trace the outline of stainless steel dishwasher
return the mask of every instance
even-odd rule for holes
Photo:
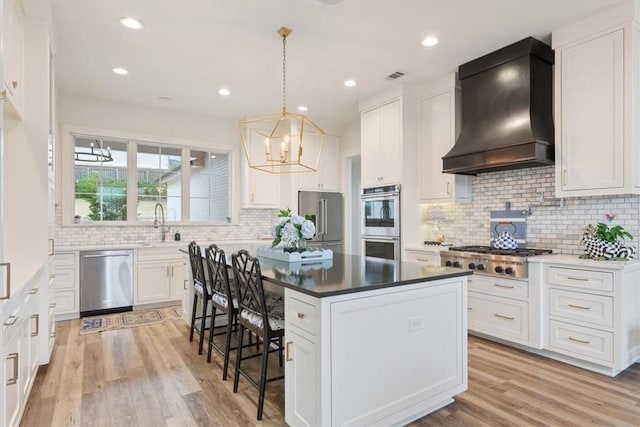
[[[132,268],[133,250],[101,250],[97,251],[80,251],[80,317],[111,312],[132,311],[133,301],[133,273]]]

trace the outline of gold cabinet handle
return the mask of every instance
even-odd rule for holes
[[[305,315],[304,313],[298,312],[297,314],[297,318],[300,319],[304,319]]]
[[[48,254],[49,255],[54,255],[55,253],[55,239],[51,238],[52,239],[48,239],[50,243],[50,250]]]
[[[591,308],[587,306],[583,306],[572,304],[568,304],[569,307],[575,308],[579,309],[588,310]]]
[[[4,279],[4,283],[6,283],[6,294],[2,296],[0,296],[0,300],[5,300],[10,298],[11,294],[11,285],[10,281],[11,277],[10,270],[11,270],[10,263],[0,263],[0,268],[4,268],[5,274]]]
[[[451,183],[449,182],[447,182],[446,190],[446,194],[449,195],[451,195]]]
[[[36,288],[32,288],[31,292],[30,290],[29,293],[30,294],[37,294],[39,290],[39,287],[34,287]]]
[[[494,313],[494,316],[497,317],[509,320],[514,320],[514,317],[513,317],[502,315],[498,313]]]
[[[290,346],[292,343],[292,341],[288,341],[285,345],[285,361],[287,361],[288,362],[293,360],[292,356],[291,358],[290,355]]]
[[[5,326],[10,326],[15,324],[18,318],[18,316],[12,315],[7,318],[7,319],[4,323]]]
[[[591,342],[587,340],[583,340],[579,339],[569,336],[568,339],[572,341],[578,342],[584,344],[588,344]]]
[[[18,87],[18,82],[17,80],[13,80],[12,83],[12,85],[14,89]]]
[[[13,375],[12,377],[7,379],[6,385],[13,385],[17,383],[18,379],[19,367],[18,369],[19,362],[18,364],[19,355],[16,351],[15,353],[11,353],[7,355],[5,359],[8,360],[13,360]]]
[[[513,285],[505,285],[497,283],[495,283],[494,286],[497,287],[511,289],[515,288],[514,287]]]
[[[467,310],[470,311],[472,310],[472,307],[468,307]]]
[[[33,319],[35,319],[36,323],[36,331],[31,333],[31,337],[37,337],[39,334],[39,314],[35,314],[30,317]]]
[[[187,290],[187,285],[188,281],[186,278],[183,282],[183,290]]]
[[[581,277],[577,277],[567,276],[568,281],[569,280],[580,281],[589,281],[589,279],[587,278]]]

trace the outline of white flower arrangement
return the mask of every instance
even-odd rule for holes
[[[272,226],[271,234],[274,239],[272,243],[273,248],[282,242],[287,248],[299,248],[302,242],[313,238],[316,232],[314,223],[310,220],[309,216],[305,217],[298,215],[292,214],[290,208],[280,210],[278,217],[278,221]]]

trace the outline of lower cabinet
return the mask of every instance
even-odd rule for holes
[[[636,262],[619,262],[579,261],[571,259],[564,265],[560,260],[540,265],[539,270],[544,292],[545,327],[546,331],[545,349],[557,355],[566,356],[563,360],[573,364],[613,376],[640,360],[640,336],[637,332],[640,325],[640,265]]]
[[[466,286],[462,277],[425,283],[412,284],[377,290],[317,298],[286,288],[285,295],[285,420],[289,426],[348,425],[403,425],[451,402],[453,396],[467,389],[467,359]]]
[[[53,271],[55,279],[54,295],[55,303],[55,313],[58,318],[67,318],[78,317],[79,313],[79,281],[77,259],[77,253],[73,252],[67,253],[58,253],[54,255],[53,266]]]
[[[20,366],[26,363],[23,351],[24,347],[23,342],[24,338],[21,332],[22,323],[8,324],[12,320],[6,321],[5,319],[3,338],[3,379],[1,387],[4,402],[2,426],[14,426],[18,424],[20,415],[20,401],[22,385],[21,371]]]
[[[542,344],[540,325],[540,299],[539,292],[525,279],[516,279],[486,276],[474,273],[468,281],[469,286],[468,321],[470,332],[475,332],[504,340],[537,348],[541,348]]]
[[[177,248],[159,248],[137,250],[137,256],[135,289],[134,304],[162,303],[172,301],[181,301],[183,297],[184,281],[184,261]]]
[[[312,426],[321,425],[318,418],[319,412],[318,404],[319,402],[318,389],[317,385],[319,381],[318,374],[318,358],[316,344],[299,333],[287,330],[286,335],[287,342],[285,372],[285,384],[287,403],[285,407],[285,418],[290,425],[303,426]]]

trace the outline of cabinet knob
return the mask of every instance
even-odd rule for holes
[[[297,318],[299,319],[303,319],[305,317],[304,313],[302,313],[298,312],[297,314]]]
[[[17,80],[13,80],[12,83],[12,85],[14,89],[18,87],[18,82]]]
[[[6,102],[7,98],[7,92],[6,90],[2,90],[1,92],[0,90],[0,99],[5,100]]]

